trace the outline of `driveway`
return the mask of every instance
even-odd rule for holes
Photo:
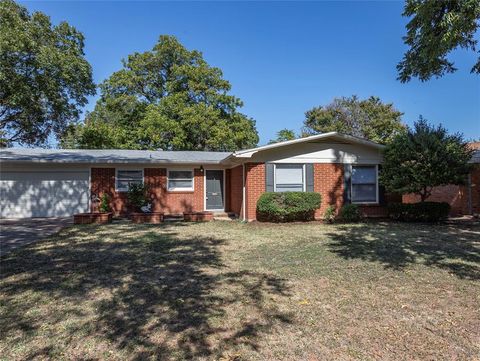
[[[39,218],[17,219],[0,219],[0,255],[6,254],[14,249],[42,239],[59,231],[66,226],[72,224],[72,217],[64,218]]]

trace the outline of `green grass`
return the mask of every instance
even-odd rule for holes
[[[373,223],[349,225],[295,224],[245,224],[233,222],[214,222],[194,224],[136,225],[121,223],[104,226],[79,226],[68,228],[46,240],[3,256],[1,260],[0,293],[0,359],[131,359],[279,360],[376,359],[388,360],[411,359],[473,359],[480,354],[480,225],[471,223],[439,225]]]

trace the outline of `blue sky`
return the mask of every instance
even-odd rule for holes
[[[54,23],[64,20],[83,32],[86,38],[85,55],[93,67],[95,81],[99,83],[121,67],[121,59],[136,51],[141,52],[151,49],[160,34],[175,35],[187,48],[201,50],[209,64],[221,68],[232,85],[232,93],[244,101],[242,112],[256,120],[261,145],[274,137],[276,132],[283,128],[300,130],[305,112],[314,106],[327,104],[335,97],[357,95],[362,98],[375,95],[387,102],[392,102],[404,114],[403,121],[409,125],[421,115],[433,123],[441,123],[452,132],[462,132],[468,138],[480,138],[480,77],[469,73],[475,59],[475,53],[460,50],[451,55],[460,71],[424,83],[414,80],[404,85],[396,80],[396,65],[401,59],[406,48],[402,41],[407,20],[401,17],[403,2],[132,2],[22,2],[31,11],[40,10],[51,16]],[[86,110],[92,109],[96,98],[92,97]]]

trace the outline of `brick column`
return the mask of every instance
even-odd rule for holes
[[[265,191],[265,163],[245,163],[245,176],[246,198],[246,206],[245,212],[247,220],[256,220],[256,205],[259,198]]]
[[[344,165],[336,163],[316,163],[314,166],[314,191],[320,193],[322,197],[321,206],[315,213],[315,218],[322,218],[327,207],[331,205],[335,206],[337,213],[343,204],[344,182]]]

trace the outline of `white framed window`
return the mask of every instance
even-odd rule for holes
[[[194,175],[193,170],[169,170],[167,180],[167,187],[169,191],[194,191]]]
[[[138,169],[134,170],[128,170],[116,169],[115,187],[117,192],[127,192],[130,184],[143,184],[144,178],[144,174],[143,169],[139,170]]]
[[[351,197],[352,203],[378,203],[378,165],[352,165],[351,184]]]
[[[275,192],[291,192],[295,191],[297,192],[301,192],[305,191],[305,170],[303,164],[275,164],[274,179],[274,188]]]

